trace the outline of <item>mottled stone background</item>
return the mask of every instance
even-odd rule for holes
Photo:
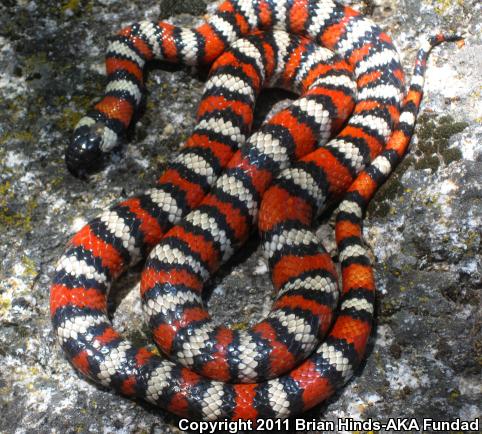
[[[66,173],[62,153],[75,122],[100,95],[104,84],[103,54],[108,36],[136,19],[165,17],[188,26],[197,23],[207,7],[203,0],[165,1],[75,0],[53,1],[1,0],[0,13],[0,433],[44,432],[177,433],[176,419],[152,407],[140,405],[89,384],[74,373],[55,344],[50,328],[48,288],[55,262],[69,236],[107,205],[147,188],[193,127],[193,117],[203,84],[200,75],[183,68],[154,69],[149,75],[146,108],[117,164],[85,183]],[[408,71],[414,59],[418,36],[440,29],[461,31],[467,36],[463,47],[448,44],[436,50],[430,60],[425,98],[410,155],[373,201],[366,220],[365,234],[375,256],[379,292],[376,330],[367,361],[352,382],[326,404],[304,415],[308,419],[416,417],[439,419],[472,419],[481,415],[481,230],[482,114],[480,77],[482,72],[481,5],[478,0],[376,0],[362,6],[394,38]],[[210,305],[218,320],[241,327],[260,318],[269,308],[272,290],[255,242],[216,280]],[[117,287],[133,289],[113,300],[114,324],[134,341],[147,342],[136,287],[137,272],[130,273]],[[319,230],[328,236],[326,246],[333,249],[330,222]],[[263,98],[264,106],[277,95],[269,93]]]

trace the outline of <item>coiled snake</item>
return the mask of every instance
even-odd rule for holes
[[[285,418],[315,406],[347,381],[363,357],[374,312],[375,286],[372,269],[361,236],[362,215],[370,198],[403,156],[410,141],[422,95],[423,77],[430,48],[443,41],[459,39],[454,36],[435,36],[420,48],[410,88],[404,97],[404,74],[391,39],[368,19],[349,8],[330,0],[225,0],[205,23],[196,29],[182,29],[167,23],[140,22],[121,30],[109,45],[107,56],[108,83],[104,98],[79,123],[65,157],[72,173],[83,176],[101,166],[107,154],[117,146],[141,101],[144,64],[154,58],[193,65],[213,64],[197,114],[197,125],[183,148],[152,189],[109,208],[73,236],[59,262],[51,289],[51,312],[53,327],[61,346],[74,367],[84,375],[127,396],[141,398],[177,414],[196,419]],[[250,329],[241,331],[214,325],[200,298],[205,282],[248,237],[257,223],[277,296],[268,318]],[[108,318],[106,298],[113,279],[148,255],[140,283],[143,303],[156,343],[167,358],[128,342],[114,330]],[[342,273],[342,289],[338,297],[336,269],[312,229],[313,219],[321,212],[327,199],[342,198],[336,221],[336,237]],[[281,86],[300,93],[300,98],[268,120],[250,137],[255,98],[264,86]]]

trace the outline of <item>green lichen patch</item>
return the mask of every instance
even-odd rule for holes
[[[37,276],[38,273],[36,263],[31,258],[27,256],[23,256],[21,260],[22,264],[24,267],[24,275],[29,277],[33,277]]]
[[[70,100],[63,96],[56,96],[53,101],[53,106],[62,108],[59,111],[59,115],[55,120],[55,125],[58,130],[66,133],[69,137],[76,125],[92,105],[92,100],[91,96],[81,94],[83,95],[73,95]],[[94,89],[92,95],[98,90],[98,94],[101,94],[102,86],[101,79],[96,85],[96,90]]]
[[[451,137],[463,131],[469,124],[465,122],[457,122],[450,116],[442,116],[437,118],[435,115],[425,113],[419,116],[418,123],[418,133],[419,143],[414,153],[416,158],[415,169],[431,169],[432,172],[436,171],[441,164],[447,165],[462,158],[462,152],[458,149],[449,147],[449,142]]]
[[[62,10],[65,11],[70,10],[73,12],[74,12],[79,9],[81,1],[79,0],[68,0],[64,5],[63,3]]]
[[[235,322],[231,327],[232,330],[242,331],[247,329],[249,325],[247,322]]]
[[[450,147],[450,138],[455,135],[463,131],[469,124],[465,122],[457,122],[450,116],[438,116],[426,113],[419,116],[418,121],[417,133],[419,141],[418,145],[411,154],[405,158],[388,181],[381,187],[375,199],[369,204],[368,213],[373,216],[386,217],[392,210],[391,202],[403,193],[404,189],[403,185],[400,181],[401,177],[409,167],[413,167],[418,170],[429,169],[434,173],[442,165],[447,165],[462,158],[462,154],[459,149]]]
[[[62,131],[66,131],[73,130],[75,126],[79,121],[82,117],[82,112],[70,109],[71,108],[65,108],[62,113],[62,116],[57,120],[56,125],[58,129]]]
[[[3,117],[2,119],[4,123],[5,129],[9,128],[9,127],[13,130],[12,126],[14,125],[17,127],[18,122],[23,121],[25,114],[25,108],[29,106],[28,103],[28,98],[23,95],[20,95],[12,99],[0,98],[0,112]],[[1,136],[0,140],[5,140],[4,135]]]
[[[164,19],[177,14],[186,13],[198,16],[204,14],[206,11],[206,4],[201,0],[186,0],[182,1],[174,0],[165,0],[161,3],[160,14],[160,18]]]
[[[84,12],[91,13],[93,6],[93,0],[65,0],[60,8],[62,13],[68,13],[76,15],[79,15]]]
[[[400,180],[401,177],[404,172],[404,168],[399,166],[396,170],[391,178],[384,184],[380,188],[376,195],[375,199],[371,201],[368,208],[368,212],[370,216],[374,216],[385,217],[391,212],[392,208],[391,203],[396,198],[402,195],[404,191],[404,187]]]
[[[434,9],[439,15],[443,15],[444,14],[452,7],[457,5],[459,6],[463,6],[464,4],[464,0],[432,0],[431,3],[435,5]]]
[[[10,133],[5,133],[4,135],[0,136],[0,144],[3,144],[7,142],[19,142],[34,143],[35,139],[35,138],[32,132],[28,131],[14,131]]]
[[[9,310],[11,306],[11,299],[5,295],[1,294],[0,295],[0,314],[3,314]]]
[[[10,182],[11,181],[4,181],[0,186],[0,230],[16,229],[24,233],[30,232],[32,228],[32,217],[34,212],[38,205],[35,199],[28,199],[21,207],[24,212],[19,212],[13,208],[12,204],[17,201],[16,195]]]

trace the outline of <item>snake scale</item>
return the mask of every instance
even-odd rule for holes
[[[205,420],[229,419],[284,418],[301,413],[326,399],[349,379],[364,355],[374,313],[375,285],[371,264],[362,239],[362,217],[368,202],[403,156],[409,144],[420,105],[427,57],[433,45],[458,37],[438,35],[426,41],[419,50],[410,87],[405,95],[403,68],[389,36],[367,18],[352,9],[332,0],[227,0],[197,29],[180,28],[165,22],[140,21],[120,31],[109,44],[106,61],[108,82],[104,97],[78,124],[65,158],[70,171],[81,177],[101,167],[110,151],[117,147],[139,106],[143,90],[143,66],[153,58],[191,65],[211,65],[210,73],[197,114],[196,126],[177,157],[170,163],[153,188],[108,208],[73,236],[58,263],[51,289],[51,316],[55,334],[71,364],[85,376],[124,395],[148,401],[178,415]],[[214,324],[200,297],[207,279],[244,243],[257,225],[277,296],[269,316],[248,330],[234,330]],[[141,278],[142,304],[161,355],[125,340],[112,326],[107,315],[107,297],[112,282],[130,266],[148,257]],[[334,264],[313,231],[313,221],[323,210],[327,200],[341,200],[336,220],[336,238],[341,268],[341,291]],[[299,94],[299,98],[270,118],[252,135],[253,106],[262,87],[283,87]]]

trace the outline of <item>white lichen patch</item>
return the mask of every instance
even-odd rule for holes
[[[222,296],[226,294],[226,288],[222,285],[218,285],[214,288],[213,292],[213,296]]]
[[[482,392],[482,385],[480,379],[478,380],[472,377],[457,376],[454,380],[455,380],[457,384],[457,388],[462,395],[476,399],[479,397]]]
[[[336,210],[328,223],[325,223],[319,226],[316,231],[316,235],[321,242],[323,246],[330,255],[333,256],[337,254],[337,250],[335,238],[334,223],[334,219],[333,217],[337,214],[338,210]]]
[[[477,419],[475,418],[480,418],[480,407],[476,405],[464,404],[461,409],[460,408],[459,416],[462,420],[471,421]],[[480,391],[479,394],[480,396]]]
[[[70,392],[65,394],[62,399],[56,401],[56,405],[53,409],[53,414],[60,416],[64,415],[66,411],[72,408],[75,404],[79,397],[79,391],[74,388],[70,394]]]
[[[40,186],[41,184],[39,180],[38,179],[36,174],[32,172],[27,172],[21,177],[19,181],[22,185],[27,186]]]
[[[444,50],[445,55],[436,54],[432,54],[432,58],[428,65],[425,84],[424,88],[425,94],[429,94],[431,98],[425,98],[423,105],[437,110],[444,102],[447,106],[446,113],[460,114],[459,110],[462,100],[470,109],[464,113],[464,119],[478,122],[482,117],[482,105],[480,101],[480,97],[482,89],[480,85],[479,73],[482,67],[482,57],[479,55],[480,51],[480,47],[469,42],[461,49],[453,48],[449,55],[448,45],[436,50]],[[451,56],[451,61],[447,62],[447,56]],[[467,64],[471,67],[463,68],[461,67]]]
[[[393,332],[390,327],[384,325],[380,325],[377,329],[377,334],[376,345],[381,347],[383,348],[387,348],[393,343],[394,339]]]
[[[0,71],[0,92],[2,93],[2,97],[8,100],[14,100],[18,97],[25,94],[28,90],[26,82],[24,77],[19,77],[11,73],[10,68],[2,68]],[[1,36],[0,37],[0,60],[3,59],[13,58],[15,55],[15,51],[9,40]]]
[[[12,307],[12,303],[14,299],[22,296],[28,304],[29,299],[32,303],[34,299],[30,294],[30,285],[27,283],[29,279],[28,277],[23,277],[9,276],[2,284],[2,289],[0,292],[0,321],[4,321],[7,322],[15,320],[25,320],[30,319],[33,313],[30,309],[18,306]],[[17,264],[12,268],[18,271],[18,275],[15,271],[13,272],[19,276],[22,276],[26,271],[22,264]]]
[[[8,151],[5,158],[4,163],[5,166],[10,169],[17,169],[21,167],[25,167],[28,164],[29,160],[26,156],[26,155],[21,152],[15,151]]]
[[[194,127],[194,121],[190,116],[185,113],[183,104],[174,103],[172,109],[163,113],[163,117],[170,123],[174,125],[177,131],[180,129],[185,131],[190,128]],[[180,146],[183,144],[181,143],[178,145]]]
[[[385,366],[386,372],[386,377],[392,390],[402,390],[407,387],[413,390],[421,387],[422,386],[426,386],[430,384],[429,377],[425,374],[421,374],[415,371],[405,360],[395,365],[387,362]]]
[[[391,218],[389,222],[384,222],[383,224],[375,223],[364,225],[364,239],[366,243],[372,247],[378,263],[382,263],[388,260],[393,255],[399,253],[400,249],[400,245],[404,239],[403,233],[399,229],[405,224],[405,219],[403,215],[398,218]]]
[[[126,151],[126,155],[130,160],[135,161],[136,165],[140,166],[142,169],[146,170],[150,167],[152,163],[149,159],[142,155],[142,153],[139,147],[135,146],[128,146]],[[154,147],[155,145],[155,140],[152,144]]]
[[[253,271],[253,275],[263,275],[269,272],[267,263],[262,259],[264,258],[258,258],[258,260],[256,266]]]
[[[452,147],[457,149],[461,151],[464,160],[473,161],[480,161],[482,154],[482,148],[481,144],[482,138],[482,127],[479,122],[478,124],[472,125],[470,129],[467,129],[463,132],[455,136],[452,143],[451,142]]]
[[[68,205],[65,199],[61,198],[57,198],[53,203],[51,206],[51,212],[54,213],[65,210]]]
[[[446,98],[451,98],[460,97],[461,93],[466,91],[466,86],[464,82],[458,78],[457,71],[453,66],[447,65],[431,65],[426,76],[425,91],[428,92],[439,93]],[[450,83],[450,85],[446,84]]]
[[[458,189],[459,188],[452,180],[448,179],[443,181],[442,182],[440,186],[440,191],[443,195],[447,195],[447,194],[456,192]]]
[[[103,61],[99,61],[90,65],[89,70],[90,68],[90,71],[97,73],[95,74],[104,75],[105,77],[106,73],[105,64]]]
[[[472,260],[466,261],[461,265],[460,270],[465,273],[469,275],[471,275],[476,273],[480,270],[479,269],[480,264],[478,262],[476,257]]]
[[[261,311],[260,316],[263,318],[267,317],[272,308],[273,302],[271,295],[267,295],[264,299],[264,302],[263,302]]]

